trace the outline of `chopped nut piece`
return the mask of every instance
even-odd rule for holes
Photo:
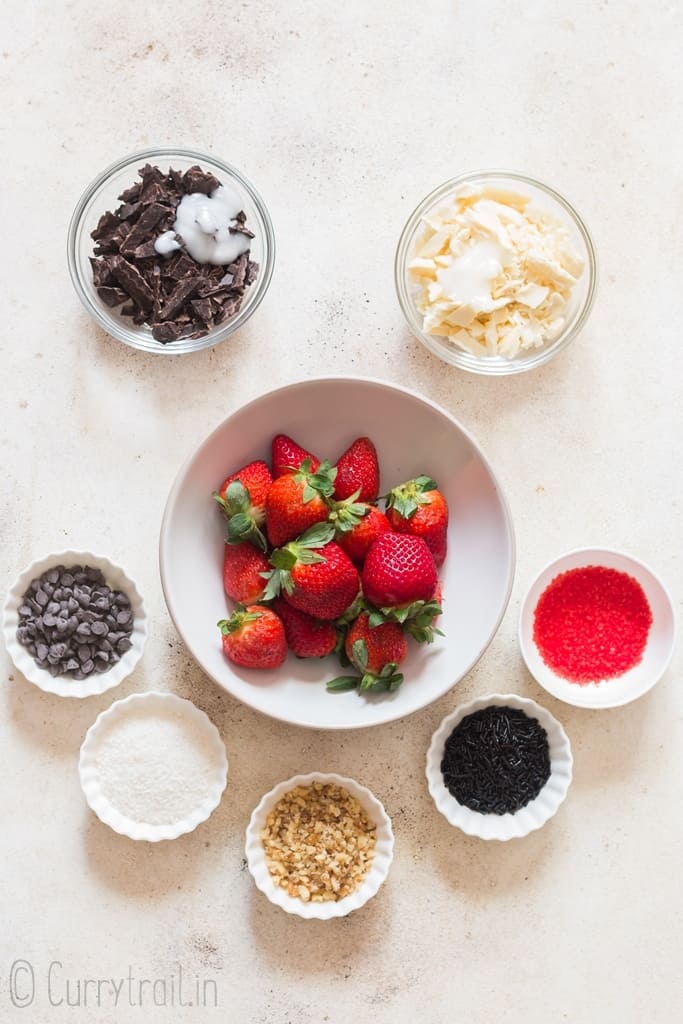
[[[298,786],[284,794],[269,814],[261,836],[267,866],[277,885],[290,895],[306,902],[322,902],[341,899],[353,892],[363,881],[374,857],[376,838],[376,827],[356,798],[339,785],[315,782],[308,786]]]

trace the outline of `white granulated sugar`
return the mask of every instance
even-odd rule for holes
[[[102,793],[121,814],[133,821],[157,825],[177,823],[201,805],[214,789],[217,776],[216,753],[208,747],[206,733],[200,723],[176,711],[141,711],[132,709],[127,716],[112,722],[99,741],[95,759]]]

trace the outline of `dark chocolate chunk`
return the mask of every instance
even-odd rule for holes
[[[126,256],[133,255],[138,246],[145,242],[153,232],[161,218],[166,214],[167,208],[159,203],[153,203],[145,209],[126,238],[119,252]]]
[[[120,223],[119,219],[112,211],[107,211],[101,216],[95,229],[91,232],[91,236],[95,241],[99,241],[111,235],[118,227]]]
[[[97,288],[97,293],[102,300],[108,307],[113,308],[125,302],[128,296],[125,291],[119,288],[106,286]]]
[[[153,337],[158,341],[165,343],[176,341],[180,336],[182,332],[182,325],[172,322],[154,324],[152,331]]]
[[[111,261],[112,271],[117,281],[135,303],[142,309],[151,310],[154,296],[151,288],[136,268],[122,257],[118,256]]]
[[[209,195],[219,187],[220,183],[214,175],[201,169],[198,165],[194,165],[186,171],[183,177],[182,182],[186,193],[203,193]]]
[[[185,303],[196,291],[200,280],[198,276],[193,276],[179,281],[165,304],[161,309],[159,313],[159,320],[163,322],[175,319],[180,320],[180,312]]]

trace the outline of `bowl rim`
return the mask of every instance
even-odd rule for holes
[[[48,554],[35,560],[22,570],[8,590],[2,613],[2,627],[6,648],[13,664],[23,677],[41,690],[61,697],[80,698],[100,695],[117,686],[133,672],[143,655],[148,633],[148,620],[143,598],[135,580],[119,565],[106,556],[87,551],[68,549]],[[105,576],[119,575],[125,583],[117,589],[125,590],[130,600],[134,615],[134,625],[131,640],[133,645],[112,668],[105,672],[95,674],[81,681],[62,676],[52,677],[49,672],[37,665],[33,658],[17,639],[18,610],[24,594],[30,583],[44,572],[62,563],[67,567],[79,564],[100,568]]]
[[[115,701],[99,715],[87,731],[79,752],[78,770],[80,783],[88,805],[98,818],[115,832],[134,840],[152,842],[175,839],[196,829],[198,825],[207,820],[220,803],[228,781],[229,767],[225,745],[216,726],[205,712],[190,700],[169,692],[145,691]],[[200,724],[216,758],[216,780],[212,792],[194,811],[173,824],[154,824],[135,821],[125,816],[110,803],[101,791],[97,774],[95,754],[100,735],[107,725],[126,714],[136,704],[153,706],[161,704],[174,707],[184,716]]]
[[[520,606],[517,631],[518,642],[526,668],[538,684],[550,695],[568,705],[595,711],[607,710],[627,705],[643,696],[655,687],[669,669],[675,649],[678,626],[678,617],[676,607],[668,588],[659,574],[647,563],[626,551],[615,548],[591,546],[574,548],[550,560],[534,577],[526,590]],[[586,557],[585,565],[600,564],[599,559],[619,558],[650,575],[662,594],[670,613],[672,624],[668,650],[658,670],[653,673],[649,682],[634,695],[605,702],[596,703],[590,698],[595,694],[591,687],[572,684],[556,675],[551,668],[545,666],[543,676],[531,667],[527,639],[533,644],[532,634],[527,638],[526,624],[532,621],[534,608],[531,607],[531,596],[543,576],[552,572],[553,576],[565,571],[564,564],[578,556]]]
[[[181,356],[188,355],[219,344],[240,328],[258,308],[269,289],[274,269],[276,254],[275,234],[271,218],[261,194],[242,172],[219,157],[189,148],[168,146],[146,148],[126,155],[111,163],[85,186],[71,216],[67,232],[67,262],[72,284],[81,303],[93,319],[109,336],[135,350],[152,354]],[[114,174],[139,161],[157,160],[167,157],[209,162],[234,178],[254,204],[263,222],[265,259],[254,284],[255,294],[246,306],[241,308],[235,316],[219,326],[216,331],[194,340],[191,348],[179,348],[176,343],[164,344],[157,342],[147,347],[134,340],[136,333],[132,328],[122,328],[109,317],[104,308],[93,302],[84,285],[76,253],[78,232],[85,209],[94,195]],[[181,344],[190,340],[182,339]]]
[[[512,693],[493,693],[478,697],[458,706],[443,719],[433,734],[427,752],[425,770],[429,792],[437,809],[451,825],[458,828],[467,835],[487,841],[506,841],[516,838],[522,838],[546,824],[557,812],[567,795],[573,776],[573,758],[570,741],[561,723],[545,708],[531,698]],[[445,786],[440,766],[445,741],[454,727],[468,714],[492,705],[510,706],[523,711],[536,719],[546,731],[551,752],[551,775],[536,798],[515,812],[502,815],[480,814],[460,804]],[[484,822],[492,824],[487,835],[481,827]],[[539,812],[535,817],[532,809],[536,803]],[[538,802],[543,799],[544,807]]]
[[[350,726],[345,724],[321,726],[317,722],[284,719],[269,713],[242,695],[238,696],[212,675],[195,655],[182,627],[170,593],[166,568],[171,559],[171,548],[167,534],[172,511],[186,475],[191,465],[223,429],[228,421],[270,396],[310,385],[334,383],[367,384],[402,393],[428,406],[449,420],[464,436],[477,454],[493,481],[501,505],[510,555],[507,584],[498,615],[486,640],[476,655],[455,680],[439,696],[428,698],[407,714],[417,713],[450,691],[481,659],[495,638],[508,607],[514,582],[516,569],[516,543],[511,509],[501,483],[490,462],[473,436],[453,415],[433,400],[409,388],[373,377],[344,375],[325,375],[295,381],[263,393],[236,408],[215,427],[182,463],[175,477],[166,501],[159,534],[159,570],[165,602],[173,624],[193,658],[214,682],[242,703],[269,718],[299,727],[331,732],[379,727],[405,717],[407,712],[395,709],[381,722],[368,722]]]
[[[264,794],[252,812],[245,833],[245,854],[249,870],[256,886],[270,902],[287,912],[305,919],[327,920],[346,916],[364,905],[375,895],[386,880],[393,859],[394,835],[391,820],[382,803],[369,788],[346,776],[331,772],[312,771],[295,775],[277,784]],[[377,826],[376,850],[370,869],[361,883],[352,893],[338,901],[314,902],[305,903],[296,897],[290,896],[274,884],[267,868],[260,833],[268,813],[284,794],[299,785],[309,785],[316,782],[335,784],[348,790],[350,794],[357,798]]]
[[[461,173],[432,189],[415,207],[407,219],[399,235],[394,258],[394,285],[400,307],[409,330],[430,352],[448,364],[471,373],[484,376],[507,376],[528,372],[548,362],[568,346],[584,327],[594,306],[599,280],[599,265],[596,247],[588,227],[576,208],[563,193],[541,180],[522,172],[501,168],[483,168]],[[413,308],[405,287],[406,264],[410,240],[422,216],[450,191],[458,187],[481,179],[514,181],[538,189],[560,205],[580,234],[587,253],[588,284],[586,297],[573,325],[555,341],[539,350],[535,356],[524,361],[518,359],[502,360],[500,356],[493,362],[449,346],[437,337],[425,334],[413,320],[410,314]]]

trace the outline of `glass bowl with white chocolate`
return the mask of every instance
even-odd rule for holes
[[[597,283],[597,257],[587,226],[570,203],[554,189],[530,177],[510,171],[490,170],[466,173],[448,181],[429,194],[412,213],[400,237],[395,258],[395,282],[400,305],[412,332],[430,351],[452,365],[478,374],[505,375],[528,371],[547,362],[568,345],[584,326],[593,304]]]

